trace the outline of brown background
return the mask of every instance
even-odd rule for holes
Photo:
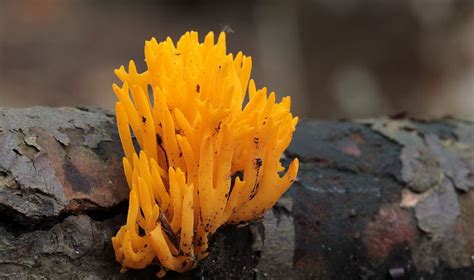
[[[169,35],[174,39],[187,30],[196,30],[203,34],[209,31],[229,31],[228,42],[230,51],[242,50],[254,59],[253,76],[259,86],[267,86],[281,95],[292,95],[294,112],[301,116],[331,119],[340,118],[369,117],[405,111],[417,116],[439,116],[450,115],[474,118],[474,6],[471,1],[442,0],[411,0],[389,1],[365,0],[239,1],[122,1],[0,0],[0,106],[26,106],[41,105],[58,106],[91,105],[112,108],[114,103],[111,85],[116,80],[112,70],[134,58],[143,70],[143,45],[145,40],[153,36],[160,40]]]

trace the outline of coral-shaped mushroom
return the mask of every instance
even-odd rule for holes
[[[197,32],[186,32],[175,46],[171,39],[158,43],[154,38],[145,42],[145,59],[148,70],[138,73],[134,61],[129,62],[128,73],[123,66],[114,72],[123,83],[122,87],[113,84],[113,89],[118,99],[116,106],[117,124],[125,155],[123,164],[130,191],[127,221],[112,240],[117,261],[121,263],[123,270],[144,268],[156,259],[164,269],[183,272],[194,268],[199,260],[206,256],[208,247],[208,236],[225,223],[237,223],[258,219],[275,203],[294,181],[298,168],[298,159],[293,160],[285,174],[281,176],[284,169],[280,162],[280,157],[291,141],[298,119],[290,114],[290,97],[285,97],[278,103],[274,92],[267,95],[267,88],[257,89],[253,80],[249,81],[252,63],[251,59],[240,52],[235,56],[227,53],[225,32],[220,34],[216,44],[211,31],[200,44]],[[130,127],[138,145],[134,144]]]

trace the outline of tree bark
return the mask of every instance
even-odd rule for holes
[[[474,272],[474,122],[450,119],[427,121],[404,119],[382,118],[366,120],[327,122],[304,120],[298,126],[294,138],[283,159],[286,165],[296,155],[301,161],[298,180],[262,220],[239,226],[225,226],[211,238],[210,255],[194,270],[184,274],[169,272],[166,277],[179,279],[204,278],[265,279],[421,279],[472,279]],[[153,278],[158,266],[119,274],[120,265],[115,262],[110,239],[125,222],[128,194],[121,165],[122,153],[113,115],[101,109],[87,108],[52,108],[37,107],[25,109],[0,109],[0,279],[50,278],[55,279],[118,279]]]

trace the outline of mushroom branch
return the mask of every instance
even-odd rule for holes
[[[281,165],[280,158],[291,141],[298,119],[290,114],[290,97],[284,97],[279,103],[274,92],[268,94],[266,88],[257,89],[255,82],[250,79],[252,63],[250,58],[240,52],[235,56],[226,52],[226,34],[221,32],[216,43],[212,31],[199,43],[198,32],[186,32],[175,45],[170,38],[158,43],[154,38],[145,43],[145,61],[148,69],[138,74],[134,61],[130,61],[127,72],[123,66],[114,72],[123,83],[121,87],[114,84],[113,89],[118,99],[116,106],[118,130],[124,150],[123,166],[130,190],[128,220],[112,240],[118,262],[122,263],[122,272],[129,268],[140,269],[157,260],[164,269],[157,275],[162,276],[166,270],[184,272],[196,267],[197,262],[208,255],[208,239],[221,225],[248,222],[261,218],[291,185],[296,177],[299,163],[297,157],[292,161],[287,170]],[[136,151],[130,127],[140,148]]]
[[[200,261],[195,269],[179,274],[171,270],[164,276],[170,279],[220,278],[321,279],[371,279],[376,278],[472,279],[474,246],[474,122],[452,119],[420,120],[380,118],[367,120],[326,122],[311,120],[301,120],[281,161],[283,167],[288,167],[295,156],[301,159],[297,179],[284,195],[261,218],[246,224],[220,226],[208,240],[208,256]],[[136,201],[140,199],[140,185],[148,185],[147,172],[139,176],[137,193],[132,196],[124,174],[122,145],[118,134],[115,114],[96,108],[57,108],[36,107],[20,109],[0,107],[0,278],[11,279],[45,278],[82,279],[153,279],[162,266],[156,259],[143,269],[129,269],[123,274],[119,273],[122,264],[117,262],[111,239],[121,227],[136,218],[138,226],[144,225],[137,238],[129,231],[130,243],[143,241],[144,231],[152,227],[151,221],[169,226],[154,227],[150,232],[157,244],[171,244],[163,248],[187,249],[181,236],[168,238],[168,234],[193,215],[182,213],[181,224],[166,216],[164,208],[158,212],[153,204],[147,217],[138,218]],[[148,170],[160,173],[153,180],[160,178],[178,191],[192,184],[181,184],[185,169],[159,169],[156,162],[139,153],[135,157],[132,174]],[[176,262],[175,251],[159,251],[173,266]],[[164,195],[160,205],[168,205]],[[239,181],[237,176],[230,181]]]

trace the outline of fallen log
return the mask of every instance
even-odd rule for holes
[[[218,231],[211,240],[210,255],[193,271],[184,274],[168,273],[166,277],[180,279],[200,278],[339,279],[446,279],[472,279],[474,272],[474,122],[450,119],[427,121],[383,118],[354,121],[324,122],[310,120],[302,120],[283,159],[286,164],[296,155],[301,161],[298,180],[263,219],[246,225],[227,226]],[[0,279],[50,278],[73,279],[118,279],[153,278],[158,266],[119,274],[120,265],[115,262],[110,239],[124,222],[126,217],[128,193],[121,166],[122,153],[113,114],[97,108],[52,108],[37,107],[25,109],[0,109]]]

